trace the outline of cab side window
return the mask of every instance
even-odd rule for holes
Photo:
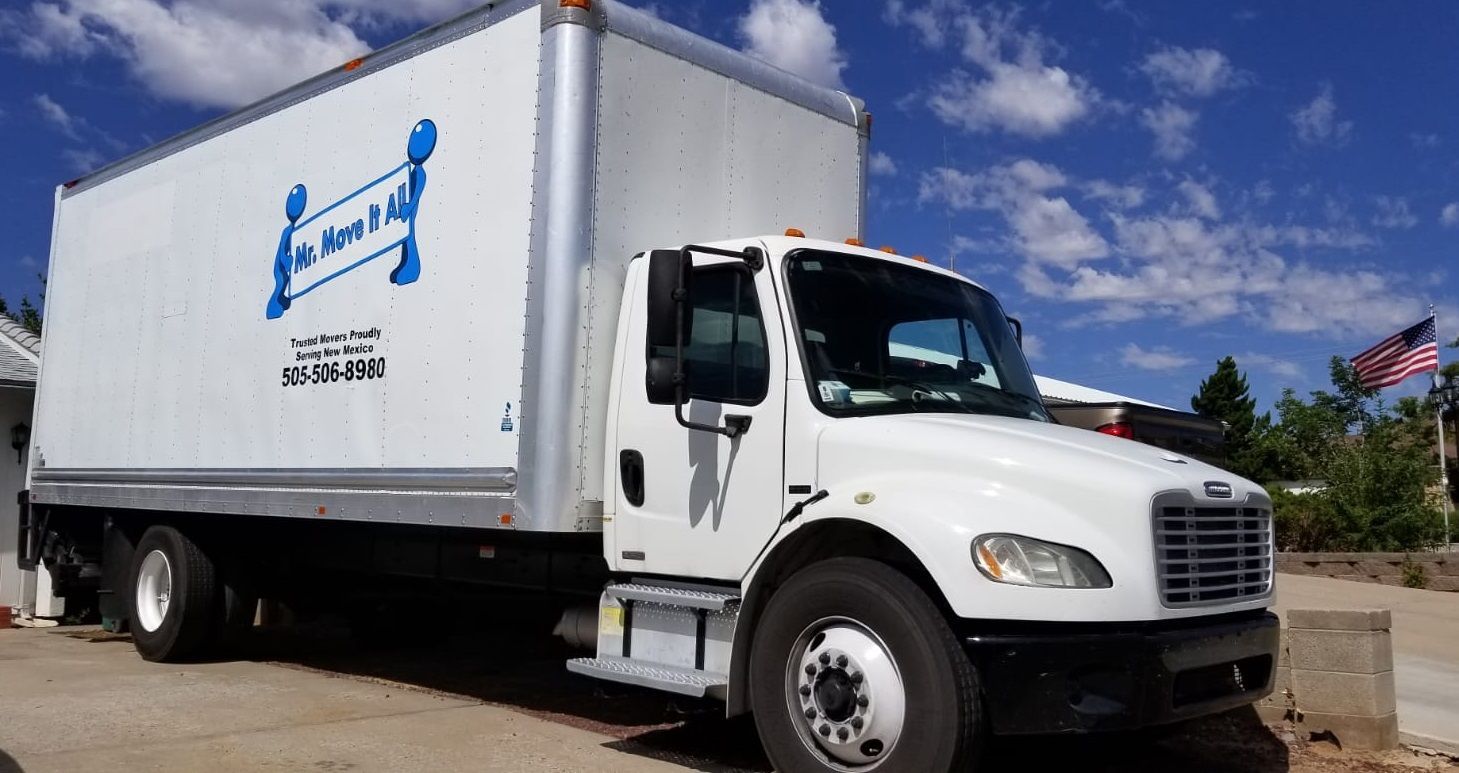
[[[748,405],[760,402],[768,392],[769,369],[766,341],[752,275],[742,266],[726,265],[696,269],[693,282],[692,329],[684,351],[686,369],[690,373],[691,397],[695,399]],[[655,353],[672,355],[671,351]]]

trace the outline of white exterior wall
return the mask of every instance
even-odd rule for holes
[[[507,403],[519,403],[537,76],[538,14],[529,11],[65,198],[59,207],[35,443],[48,468],[443,468],[516,466],[517,431],[503,431]],[[411,130],[423,118],[439,129],[415,225],[422,268],[418,282],[396,286],[388,279],[399,251],[376,258],[297,298],[280,319],[266,319],[265,306],[274,288],[273,263],[286,225],[285,200],[294,184],[306,185],[309,198],[300,223],[404,163]],[[384,378],[284,387],[283,368],[349,359],[296,360],[323,345],[295,346],[293,340],[378,329],[366,358],[385,358]],[[395,178],[353,198],[296,232],[295,244],[316,241],[323,228],[367,218],[369,202],[386,207]],[[353,244],[329,259],[342,267],[365,255]]]
[[[26,467],[9,447],[8,439],[0,448],[0,486],[0,606],[12,606],[18,614],[23,610],[28,613],[34,610],[37,573],[21,571],[17,565],[19,511],[15,496],[25,488]],[[26,388],[0,387],[0,431],[7,439],[10,428],[22,422],[30,425],[32,418],[33,390]]]

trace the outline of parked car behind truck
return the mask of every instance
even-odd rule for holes
[[[985,733],[1077,732],[1150,726],[1250,703],[1269,692],[1276,648],[1269,502],[1260,487],[1183,456],[1051,423],[1003,309],[986,288],[942,268],[841,242],[863,232],[867,117],[857,99],[815,86],[611,1],[511,1],[481,8],[59,189],[32,459],[25,559],[43,558],[63,590],[96,589],[111,624],[128,626],[143,657],[163,662],[198,655],[248,619],[253,599],[320,600],[369,589],[461,594],[488,587],[590,604],[592,653],[566,665],[585,676],[724,701],[728,714],[751,712],[777,770],[953,770],[970,763]],[[775,235],[787,224],[830,240]]]

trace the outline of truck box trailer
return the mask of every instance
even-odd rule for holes
[[[1252,702],[1269,692],[1276,648],[1270,504],[1261,487],[1177,454],[1051,423],[1020,350],[1016,328],[987,290],[952,271],[861,246],[869,117],[861,104],[609,0],[510,0],[478,9],[63,186],[58,193],[21,560],[43,560],[62,592],[95,592],[109,626],[128,627],[142,656],[158,661],[196,656],[248,620],[258,596],[300,603],[370,592],[549,594],[569,608],[562,629],[595,651],[566,665],[587,676],[724,701],[728,714],[751,712],[778,770],[953,770],[972,759],[984,733],[1080,732],[1156,725]]]

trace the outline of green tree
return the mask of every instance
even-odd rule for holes
[[[1254,442],[1255,453],[1266,459],[1280,478],[1319,481],[1320,491],[1297,495],[1274,491],[1279,546],[1297,550],[1410,550],[1437,544],[1442,538],[1442,522],[1432,488],[1438,477],[1433,459],[1432,405],[1421,399],[1401,400],[1390,409],[1383,404],[1376,391],[1362,388],[1350,363],[1336,356],[1329,367],[1334,389],[1311,392],[1310,400],[1302,400],[1289,388],[1275,406],[1278,420],[1260,432]]]
[[[18,313],[12,312],[7,301],[0,295],[0,314],[8,317],[20,324],[31,333],[37,336],[42,335],[46,281],[45,275],[36,274],[42,288],[40,294],[40,306],[33,303],[28,295],[22,296]]]
[[[1249,477],[1258,471],[1252,468],[1249,452],[1253,430],[1256,426],[1255,399],[1250,397],[1246,376],[1239,371],[1233,357],[1227,356],[1220,360],[1211,376],[1201,382],[1198,393],[1190,399],[1191,408],[1199,415],[1223,422],[1226,426],[1226,452],[1229,465],[1233,472]]]

